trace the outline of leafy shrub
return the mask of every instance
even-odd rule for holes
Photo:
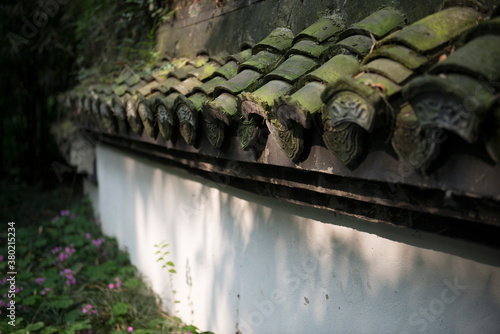
[[[183,325],[181,320],[162,313],[160,300],[142,280],[136,268],[130,264],[128,254],[119,249],[116,239],[102,235],[98,220],[93,218],[89,200],[85,201],[69,210],[63,210],[55,217],[35,225],[17,227],[15,231],[16,258],[15,295],[14,299],[16,307],[15,328],[9,324],[10,319],[6,317],[9,300],[7,292],[0,296],[0,332],[29,333],[77,333],[81,334],[100,333],[138,333],[199,332],[196,327]],[[0,255],[0,272],[14,271],[8,267],[7,259]],[[0,289],[6,292],[10,284],[5,276],[0,282]],[[0,234],[1,240],[7,240],[7,227]]]

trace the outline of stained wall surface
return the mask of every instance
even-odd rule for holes
[[[147,161],[108,146],[100,145],[97,149],[98,187],[92,197],[100,212],[104,232],[117,238],[120,244],[130,252],[132,261],[145,275],[172,313],[202,329],[223,333],[338,333],[500,333],[500,251],[483,246],[385,225],[381,225],[289,204],[235,190],[213,180],[203,179]],[[167,260],[174,262],[177,273],[170,276],[157,260],[155,244],[169,242]]]
[[[406,15],[409,23],[413,23],[426,16],[437,11],[443,7],[444,0],[424,0],[420,1],[406,0],[360,0],[356,1],[346,0],[242,0],[224,1],[202,0],[175,0],[172,5],[178,10],[158,30],[157,41],[161,47],[161,51],[172,57],[187,56],[194,56],[198,50],[205,49],[214,54],[225,50],[231,53],[237,52],[239,47],[240,43],[251,40],[257,42],[263,39],[274,29],[278,27],[288,27],[296,34],[322,17],[328,15],[335,15],[342,19],[347,26],[359,21],[383,7],[391,7],[400,11]],[[491,0],[497,4],[499,0]]]

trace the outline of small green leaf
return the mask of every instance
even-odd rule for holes
[[[120,302],[119,302],[112,306],[112,311],[115,316],[118,316],[127,314],[129,306],[127,304]]]
[[[175,267],[174,263],[172,261],[168,261],[166,264],[170,266]]]
[[[160,262],[158,261],[163,260],[163,257],[159,257],[161,258],[158,258],[156,262]]]
[[[172,273],[176,273],[175,269],[170,269],[169,272]]]
[[[198,328],[196,326],[192,325],[185,325],[187,326],[183,327],[183,330],[187,331],[196,332],[198,331]]]
[[[30,296],[28,297],[23,300],[23,304],[26,306],[30,306],[35,304],[38,298],[37,296]]]
[[[40,239],[36,240],[34,244],[36,246],[34,247],[40,248],[46,245],[47,244],[47,240],[45,239]]]
[[[61,298],[54,300],[53,304],[55,309],[64,309],[68,308],[73,304],[73,300],[65,297]]]
[[[45,326],[43,322],[36,322],[38,323],[31,324],[27,326],[24,330],[27,331],[34,331],[42,329]]]

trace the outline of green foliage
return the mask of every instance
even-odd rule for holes
[[[159,57],[154,41],[159,23],[170,10],[170,1],[158,0],[92,0],[66,1],[66,5],[54,0],[48,14],[39,1],[25,0],[4,0],[0,6],[0,76],[0,91],[9,93],[0,94],[0,104],[2,108],[0,115],[0,179],[7,178],[20,183],[39,184],[45,186],[52,185],[59,180],[55,177],[52,163],[64,159],[50,133],[50,125],[60,117],[56,102],[58,94],[85,80],[98,76],[112,78],[111,72],[120,71],[126,65],[131,68],[151,68]],[[35,25],[36,13],[46,18],[42,25]]]
[[[16,293],[16,328],[8,324],[9,318],[5,317],[7,298],[2,298],[1,307],[0,332],[30,333],[82,333],[82,330],[93,329],[100,333],[110,333],[116,330],[125,333],[129,327],[134,327],[134,332],[153,333],[165,333],[181,330],[181,323],[162,315],[159,299],[141,279],[135,267],[131,265],[127,254],[119,249],[116,240],[102,235],[99,225],[93,217],[89,201],[86,200],[68,210],[62,210],[56,217],[26,226],[16,225],[16,285],[18,289]],[[0,270],[6,273],[6,258],[0,264]],[[1,240],[7,240],[6,229],[0,232]],[[6,288],[7,281],[0,280],[0,289]]]

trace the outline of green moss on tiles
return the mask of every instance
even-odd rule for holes
[[[379,58],[374,60],[361,68],[363,72],[379,74],[389,79],[398,84],[402,83],[413,75],[413,71],[412,71],[400,63],[395,61],[388,58]]]
[[[255,55],[251,58],[239,66],[238,71],[240,72],[246,69],[250,69],[258,72],[262,74],[265,74],[274,69],[279,63],[282,59],[281,54],[269,52],[264,50]]]
[[[461,8],[457,7],[447,9],[426,17],[419,21],[386,38],[380,42],[380,45],[398,43],[405,45],[421,54],[426,54],[448,42],[457,38],[466,31],[478,24],[480,18],[480,14],[474,10],[469,8]]]
[[[344,38],[346,36],[354,34],[361,34],[370,36],[370,33],[377,39],[381,38],[390,33],[405,26],[405,18],[403,14],[396,10],[388,8],[377,11],[361,21],[354,24],[343,33],[340,38]]]
[[[282,80],[287,82],[291,84],[295,82],[299,78],[310,71],[317,67],[317,63],[314,59],[301,55],[294,55],[284,61],[280,66],[264,77],[264,82],[271,80]]]
[[[241,93],[238,98],[239,100],[239,108],[241,112],[247,119],[250,114],[254,113],[266,118],[268,114],[271,110],[275,100],[289,91],[292,86],[286,82],[279,80],[272,80],[261,87],[253,93],[247,92]]]
[[[239,118],[238,107],[238,103],[237,99],[234,95],[227,93],[222,93],[216,98],[212,101],[206,102],[203,107],[205,109],[205,113],[210,113],[213,117],[222,121],[229,126],[234,119]]]
[[[332,15],[327,17],[322,18],[311,25],[299,33],[295,39],[294,43],[302,39],[309,39],[317,43],[321,43],[341,32],[345,28],[341,18],[337,16]]]
[[[385,57],[393,60],[400,63],[405,66],[412,70],[415,70],[426,63],[427,63],[431,60],[427,56],[421,55],[414,51],[404,46],[400,45],[396,45],[388,44],[376,49],[366,57],[363,60],[362,64],[364,65],[375,59]]]
[[[214,77],[214,78],[206,82],[199,86],[194,87],[193,89],[193,93],[196,92],[202,92],[207,96],[212,97],[216,87],[227,81],[224,77]]]
[[[252,50],[252,54],[256,54],[263,50],[269,50],[275,53],[282,53],[292,46],[292,42],[294,38],[293,32],[287,28],[276,28],[264,39],[255,45]]]
[[[331,83],[342,77],[352,77],[358,72],[359,66],[359,62],[355,57],[347,55],[336,55],[318,68],[301,78],[299,82],[299,86],[303,86],[310,81],[318,81],[325,84]]]
[[[476,38],[465,45],[458,49],[444,60],[431,69],[431,73],[438,73],[442,72],[453,73],[465,73],[473,77],[480,76],[492,83],[500,82],[500,35],[484,35]]]
[[[274,112],[280,123],[289,128],[290,122],[291,120],[301,125],[305,128],[309,128],[310,126],[312,114],[314,114],[321,110],[324,104],[321,100],[321,94],[326,86],[318,82],[314,81],[307,84],[296,92],[294,94],[281,97],[275,105]]]
[[[230,93],[236,95],[244,91],[252,91],[258,87],[262,76],[260,73],[253,70],[246,69],[242,71],[235,76],[229,80],[219,85],[215,90],[215,95],[219,95],[220,93],[225,91]]]

